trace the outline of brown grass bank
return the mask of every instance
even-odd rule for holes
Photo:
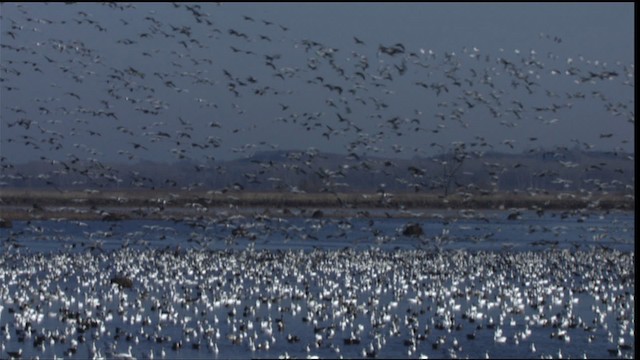
[[[73,191],[59,192],[46,190],[2,189],[0,193],[0,218],[10,219],[31,218],[48,218],[54,215],[80,219],[89,219],[104,216],[105,211],[115,213],[129,213],[128,218],[137,218],[136,209],[149,215],[166,209],[179,213],[187,213],[210,208],[253,208],[280,209],[291,208],[314,209],[320,208],[349,209],[490,209],[496,210],[513,208],[537,210],[575,210],[580,209],[603,210],[617,209],[622,210],[634,210],[635,202],[633,195],[612,194],[532,193],[497,193],[486,195],[457,194],[444,197],[435,194],[419,193],[374,194],[354,193],[296,193],[274,192],[237,192],[138,190],[108,191]],[[56,209],[55,214],[51,214],[52,207]]]

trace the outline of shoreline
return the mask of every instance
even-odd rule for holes
[[[422,193],[373,194],[357,193],[268,193],[196,191],[126,190],[120,191],[75,191],[61,192],[37,190],[3,189],[0,193],[0,219],[12,221],[60,219],[75,220],[105,220],[110,221],[142,219],[159,220],[179,220],[191,217],[213,217],[239,215],[291,217],[373,217],[428,218],[437,212],[514,211],[534,211],[540,213],[547,211],[635,211],[635,200],[634,195],[610,194],[590,195],[566,193],[529,193],[525,194],[501,193],[485,195],[455,194],[445,198],[439,195]]]

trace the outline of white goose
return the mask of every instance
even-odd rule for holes
[[[109,357],[112,359],[117,360],[136,360],[136,358],[132,355],[131,350],[132,352],[132,347],[133,346],[129,345],[128,350],[128,352],[124,353],[119,353],[113,354]]]

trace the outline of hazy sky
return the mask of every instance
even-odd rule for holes
[[[634,151],[634,3],[308,3],[132,4],[1,4],[1,153],[13,162],[45,157],[55,159],[91,157],[111,161],[150,159],[158,161],[220,159],[248,156],[260,150],[316,148],[323,151],[404,157],[436,154],[459,140],[478,150],[515,151],[559,146]]]

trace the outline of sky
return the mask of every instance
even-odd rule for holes
[[[563,147],[603,151],[634,151],[634,3],[223,3],[184,3],[86,4],[2,3],[0,12],[1,44],[0,151],[10,161],[86,158],[114,162],[197,160],[204,161],[247,157],[261,150],[314,148],[326,152],[405,158],[448,152],[463,143],[467,150],[516,152]]]

